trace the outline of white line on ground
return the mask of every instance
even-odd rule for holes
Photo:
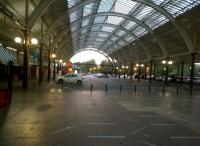
[[[173,124],[164,123],[160,124],[151,124],[151,126],[177,126],[177,124]]]
[[[116,123],[86,123],[89,125],[114,125]]]
[[[68,127],[61,129],[55,131],[50,134],[50,135],[54,135],[59,133],[64,132],[71,129],[78,127],[76,126],[71,126],[73,127],[68,126]]]
[[[121,117],[118,118],[120,119],[127,120],[128,121],[140,123],[139,121],[127,118]]]
[[[127,137],[125,136],[87,136],[90,138],[100,138],[105,139],[103,138],[108,139],[125,139]]]
[[[115,115],[125,112],[125,110],[120,111],[112,114]]]
[[[175,139],[200,139],[200,137],[170,137],[168,138]]]
[[[157,145],[144,141],[140,140],[139,142],[150,146],[157,146]]]
[[[135,131],[131,132],[132,135],[134,135],[142,131],[148,127],[144,127],[142,128],[141,128]]]
[[[139,115],[139,117],[142,117],[153,118],[156,117],[154,118],[161,117],[160,115],[159,115]]]

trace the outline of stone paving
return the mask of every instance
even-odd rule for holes
[[[139,83],[121,80],[111,79],[98,79],[90,77],[86,77],[85,82],[83,86],[71,85],[60,85],[56,83],[44,83],[40,86],[32,83],[28,90],[24,91],[18,88],[14,88],[13,99],[12,104],[0,110],[0,146],[89,146],[176,146],[200,146],[200,120],[199,113],[200,97],[197,88],[192,96],[187,92],[187,87],[182,87],[179,94],[176,93],[176,86],[167,86],[163,95],[162,84],[153,82],[151,92],[149,94],[148,83],[143,82]],[[105,91],[106,83],[108,86],[107,94]],[[122,85],[123,88],[120,94],[120,85]],[[135,94],[134,88],[137,84],[137,89]],[[91,93],[91,82],[93,85],[93,89]]]

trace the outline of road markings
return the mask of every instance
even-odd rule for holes
[[[162,117],[159,115],[139,115],[139,117],[152,118]]]
[[[174,137],[176,136],[172,137],[174,136],[168,138],[173,139],[200,139],[200,137]]]
[[[55,131],[50,134],[50,135],[54,135],[59,133],[64,132],[71,129],[78,127],[76,126],[71,126],[73,127],[67,126],[66,128],[60,129]]]
[[[121,117],[118,118],[120,119],[127,120],[128,121],[140,123],[139,121],[127,118]]]
[[[87,136],[90,138],[94,138],[107,139],[125,139],[127,137],[125,136]]]
[[[139,142],[150,146],[157,146],[157,145],[144,141],[140,140]]]
[[[113,115],[117,115],[127,111],[123,110],[115,113],[113,113]]]
[[[142,131],[148,127],[144,127],[142,128],[141,128],[135,131],[131,132],[132,135],[134,135]]]
[[[86,123],[89,125],[115,125],[115,123]]]
[[[151,124],[151,126],[177,126],[177,124],[172,124],[165,123],[161,124]]]

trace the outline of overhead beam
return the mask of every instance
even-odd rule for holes
[[[48,8],[55,0],[40,0],[40,2],[36,8],[34,10],[31,15],[28,19],[27,25],[28,29],[29,29],[31,30],[36,22],[45,12]]]

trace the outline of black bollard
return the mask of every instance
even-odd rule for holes
[[[135,94],[136,92],[136,86],[135,84],[134,88]]]
[[[151,91],[151,86],[149,84],[149,94]]]
[[[162,89],[163,92],[163,96],[165,92],[165,86],[163,86],[163,91]]]
[[[91,93],[93,90],[93,84],[91,82]]]
[[[122,85],[120,83],[120,95],[122,92]]]
[[[178,95],[179,91],[179,87],[178,86],[176,92]]]
[[[13,79],[13,62],[11,61],[9,61],[8,66],[9,64],[8,68],[9,66],[8,72],[9,70],[8,77],[8,90],[10,93],[10,97],[12,95],[12,91]]]

